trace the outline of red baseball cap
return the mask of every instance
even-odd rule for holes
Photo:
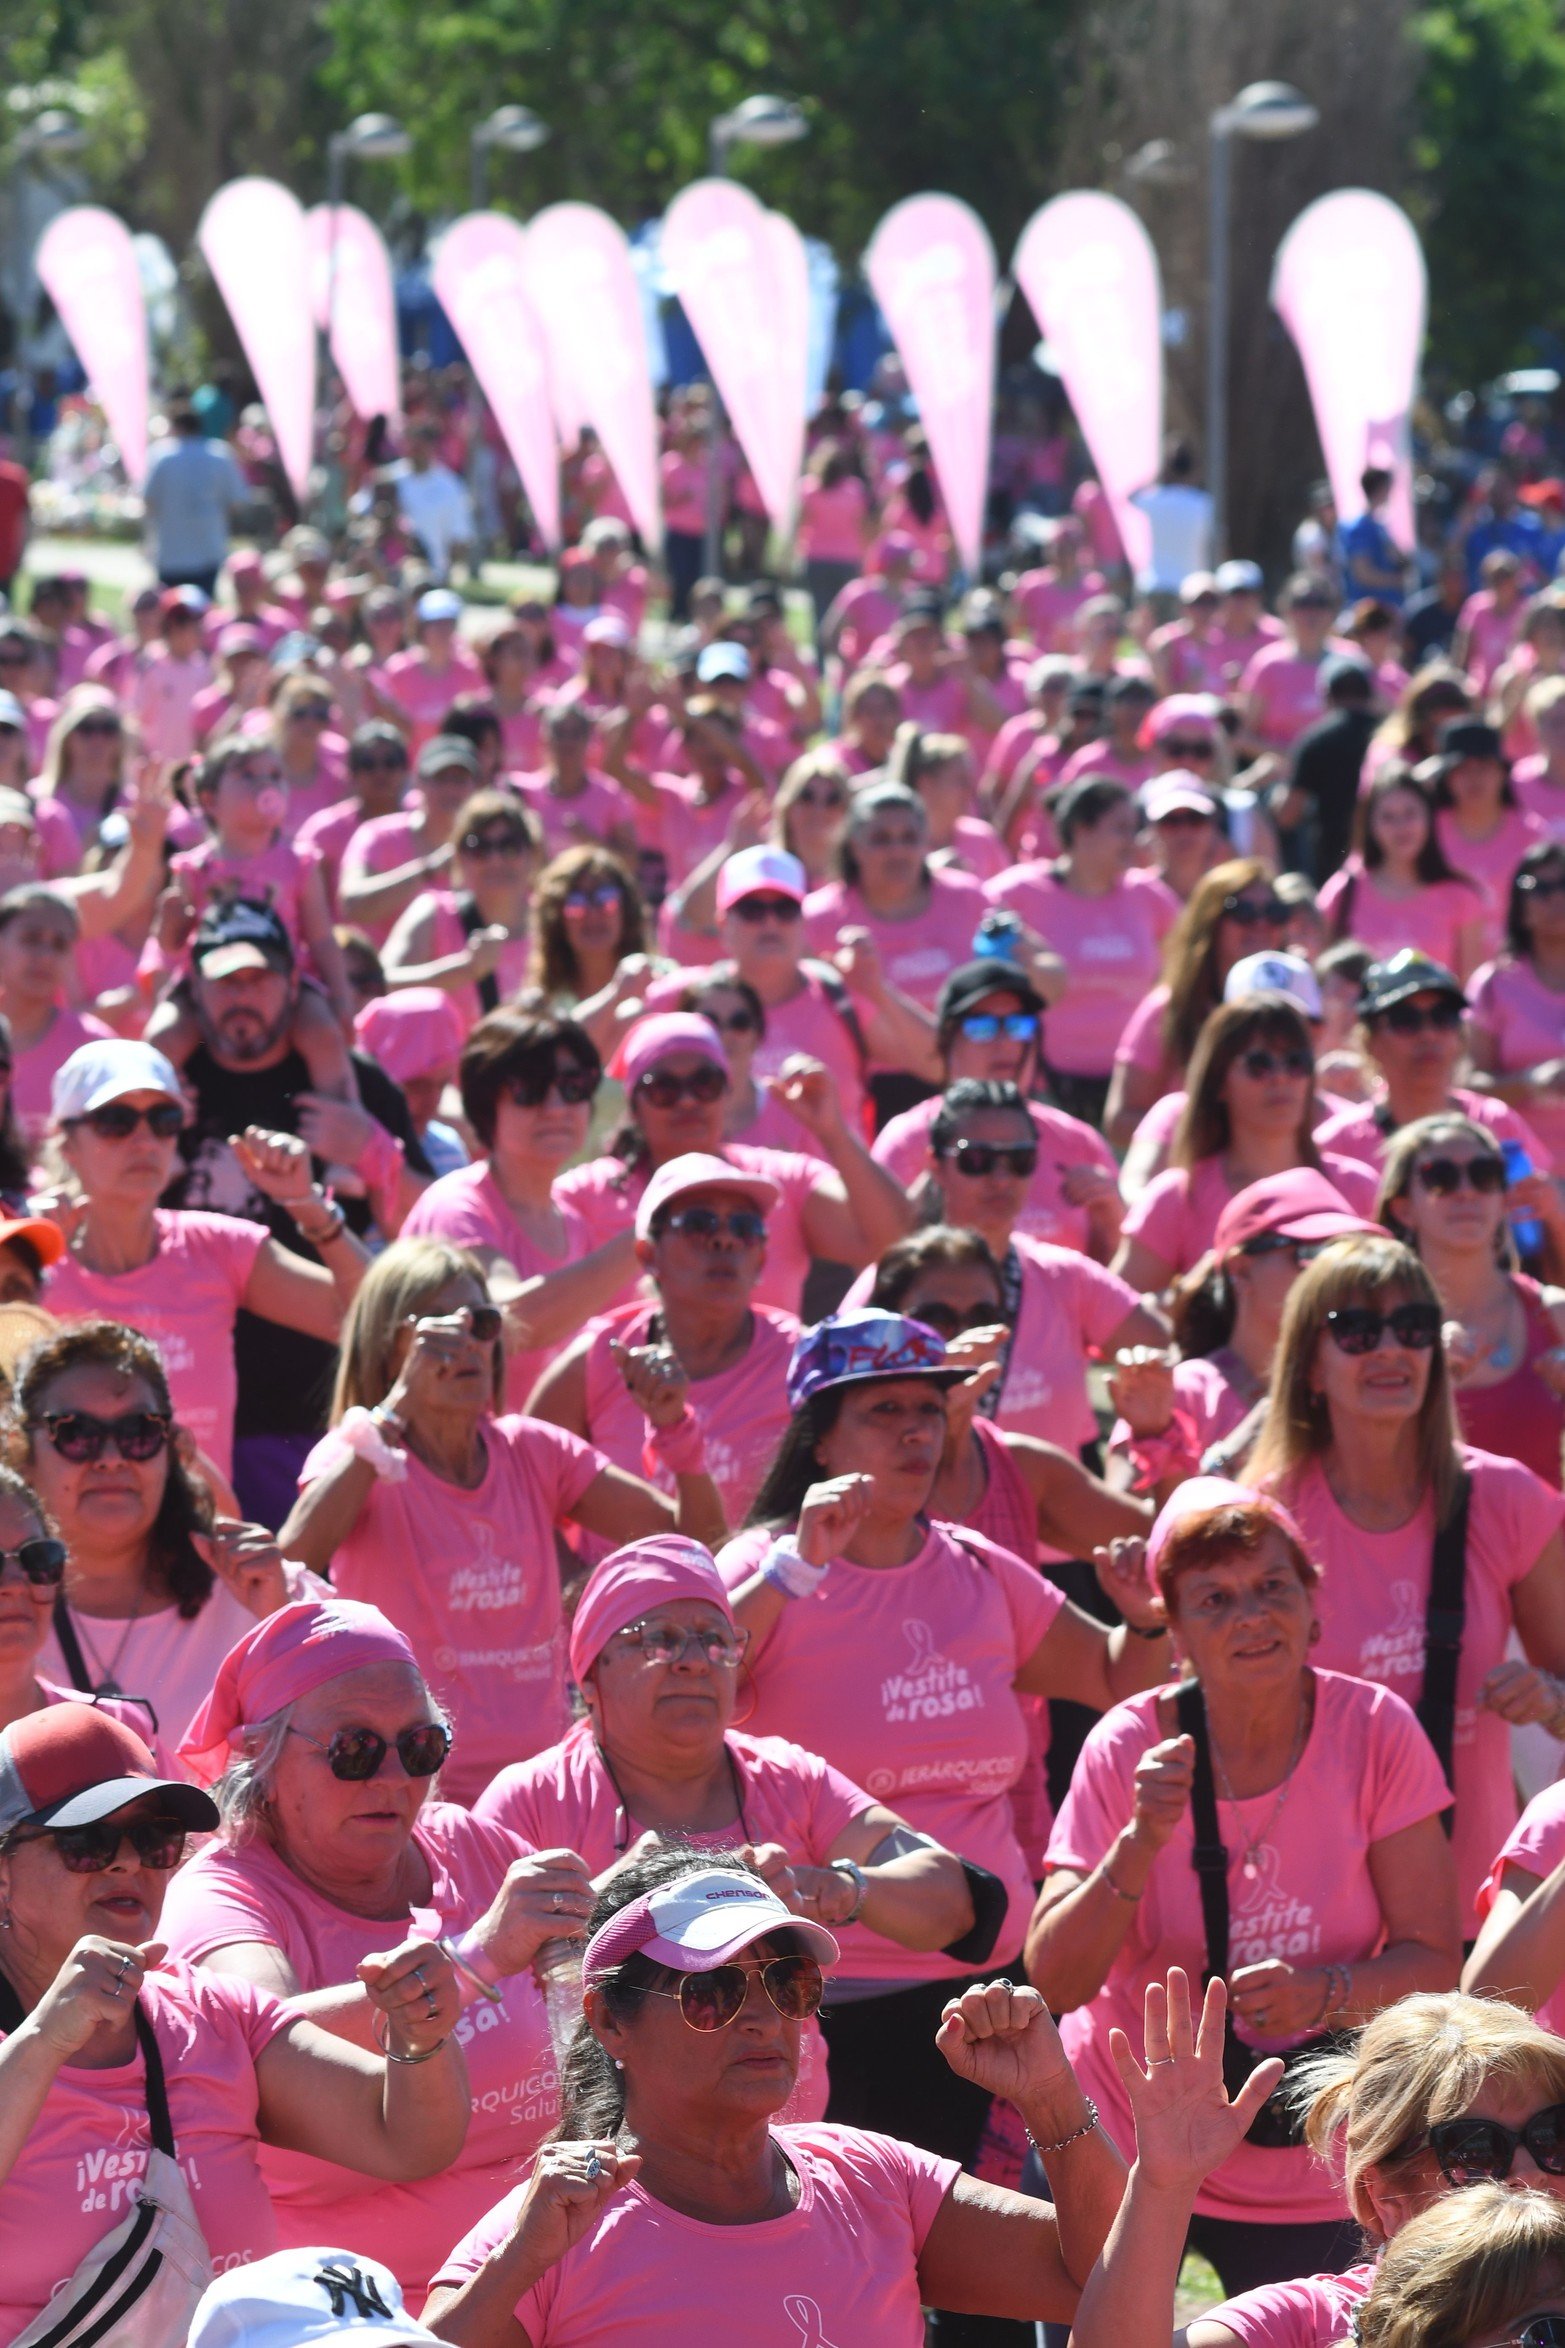
[[[1382,1227],[1357,1214],[1324,1175],[1309,1167],[1298,1167],[1250,1185],[1231,1198],[1218,1220],[1213,1251],[1219,1265],[1255,1238],[1271,1233],[1291,1240],[1323,1242],[1351,1235],[1383,1236]]]
[[[217,1808],[208,1795],[187,1782],[160,1778],[150,1750],[131,1728],[88,1702],[66,1701],[16,1720],[0,1734],[0,1834],[24,1824],[62,1828],[95,1824],[152,1792],[163,1796],[169,1811],[189,1829],[211,1831],[220,1823]]]

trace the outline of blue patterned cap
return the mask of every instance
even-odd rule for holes
[[[837,1314],[804,1331],[796,1344],[787,1378],[787,1398],[794,1409],[825,1388],[862,1379],[934,1375],[951,1382],[962,1373],[947,1363],[945,1341],[934,1330],[907,1316],[880,1309],[858,1309]]]

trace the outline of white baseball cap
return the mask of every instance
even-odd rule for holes
[[[188,2338],[188,2348],[307,2348],[315,2341],[352,2342],[359,2348],[399,2348],[402,2343],[432,2343],[435,2336],[406,2312],[399,2285],[389,2268],[359,2253],[325,2246],[280,2251],[222,2273],[206,2290],[196,2308]]]
[[[1215,584],[1220,594],[1247,593],[1262,593],[1264,589],[1264,575],[1258,563],[1244,559],[1231,559],[1221,564],[1215,574]]]
[[[802,904],[809,890],[808,876],[802,862],[789,851],[762,844],[734,852],[720,867],[716,883],[716,905],[719,915],[726,913],[736,902],[751,894],[776,893]]]
[[[464,609],[463,598],[452,589],[436,587],[425,591],[419,598],[416,607],[416,616],[419,621],[428,623],[460,620]]]
[[[1151,779],[1142,789],[1140,796],[1144,819],[1151,825],[1178,811],[1191,811],[1213,819],[1217,814],[1217,803],[1211,791],[1190,770],[1174,769]]]
[[[809,1953],[825,1966],[837,1961],[838,1945],[831,1932],[795,1913],[763,1882],[740,1869],[714,1865],[679,1878],[635,1900],[612,1916],[590,1939],[583,1956],[584,1980],[590,1987],[615,1970],[631,1954],[644,1952],[651,1961],[682,1973],[712,1971],[759,1940],[784,1931],[799,1935]]]
[[[0,724],[23,728],[26,722],[26,712],[19,698],[9,690],[0,691]]]
[[[606,645],[621,649],[628,648],[631,638],[629,626],[623,616],[616,612],[601,613],[587,624],[583,631],[583,643],[594,645]]]
[[[721,640],[707,645],[700,654],[697,662],[696,675],[698,683],[705,685],[724,680],[748,681],[751,675],[750,656],[745,647],[736,643]]]
[[[108,1037],[78,1047],[59,1068],[53,1080],[51,1103],[53,1121],[59,1126],[139,1090],[161,1092],[176,1103],[183,1100],[178,1074],[165,1055],[143,1041]]]
[[[1323,1001],[1314,970],[1304,957],[1269,949],[1244,957],[1231,968],[1224,986],[1224,1002],[1240,1001],[1264,992],[1281,993],[1292,1000],[1307,1019],[1319,1019],[1323,1014]]]

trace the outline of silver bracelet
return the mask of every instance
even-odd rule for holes
[[[403,2066],[416,2066],[427,2062],[435,2057],[449,2041],[449,2032],[426,2050],[410,2054],[402,2054],[395,2051],[389,2043],[389,2023],[383,2009],[376,2009],[372,2025],[372,2034],[380,2051],[388,2062]]]
[[[1088,2135],[1099,2125],[1099,2110],[1092,2098],[1086,2097],[1087,2118],[1078,2128],[1049,2144],[1039,2144],[1029,2128],[1025,2130],[1029,2142],[1041,2158],[1053,2154]]]
[[[869,1888],[865,1872],[851,1859],[839,1858],[828,1863],[830,1870],[848,1878],[854,1887],[855,1897],[848,1914],[837,1921],[845,1926],[856,1922],[861,1915],[867,1899]]]

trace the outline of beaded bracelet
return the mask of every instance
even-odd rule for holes
[[[1049,2144],[1039,2144],[1030,2129],[1026,2129],[1028,2140],[1041,2158],[1054,2154],[1090,2134],[1099,2125],[1099,2110],[1092,2097],[1085,2098],[1087,2117],[1079,2127]]]

